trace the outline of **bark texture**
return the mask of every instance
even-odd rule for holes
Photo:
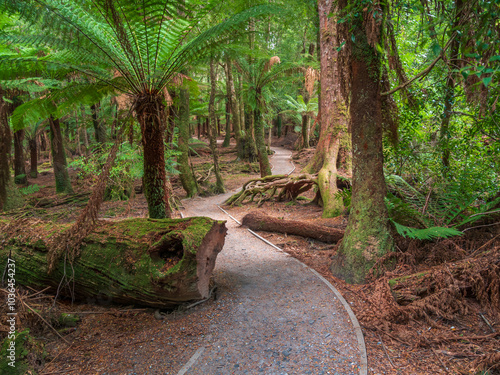
[[[33,135],[35,136],[33,138],[29,140],[30,158],[30,177],[33,178],[37,178],[38,174],[37,168],[38,160],[38,148],[37,135]]]
[[[351,44],[351,89],[352,95],[350,107],[353,155],[353,173],[351,206],[348,224],[344,238],[331,268],[334,275],[352,283],[363,283],[368,271],[378,259],[392,249],[393,242],[389,227],[388,214],[385,204],[386,188],[383,170],[382,127],[380,83],[382,61],[376,50],[376,34],[371,26],[381,27],[383,14],[381,8],[367,10],[363,18],[363,13],[353,21],[353,38],[356,42]],[[377,17],[369,11],[377,12]],[[355,5],[361,5],[354,0]]]
[[[241,224],[253,230],[267,231],[294,235],[298,235],[303,237],[316,239],[326,243],[336,243],[341,240],[344,234],[343,230],[322,225],[318,223],[296,220],[290,220],[282,219],[270,216],[260,211],[253,211],[243,217]]]
[[[55,119],[50,116],[49,122],[51,145],[54,172],[56,183],[56,193],[64,193],[71,194],[73,192],[67,168],[67,164],[62,134],[61,131],[59,119]]]
[[[102,302],[155,307],[160,308],[172,308],[179,304],[192,300],[207,298],[210,292],[210,280],[217,256],[223,247],[226,230],[225,221],[214,221],[208,218],[199,218],[154,220],[148,219],[133,219],[116,222],[101,222],[97,229],[85,238],[79,255],[71,265],[61,259],[55,269],[49,275],[47,263],[47,252],[51,246],[48,240],[52,235],[66,229],[67,225],[36,221],[27,221],[10,225],[4,222],[0,222],[2,229],[0,237],[9,243],[0,249],[0,263],[3,270],[10,251],[16,266],[16,284],[38,288],[45,288],[49,286],[53,292],[57,291],[63,279],[71,277],[70,287],[64,287],[59,290],[59,294],[69,297],[90,302]]]
[[[257,148],[260,171],[261,177],[272,175],[272,173],[267,152],[267,148],[265,142],[264,125],[262,121],[262,117],[260,109],[257,107],[254,111],[254,124],[255,140]],[[257,95],[260,95],[260,92],[257,92]]]
[[[166,177],[164,149],[164,120],[165,109],[162,95],[149,95],[145,94],[137,99],[135,109],[141,129],[142,137],[142,144],[144,151],[144,161],[143,166],[144,170],[143,179],[144,194],[148,204],[149,218],[162,219],[170,216],[171,212],[166,185],[167,177]]]
[[[214,171],[216,179],[215,192],[218,193],[224,193],[225,191],[224,185],[220,171],[218,150],[216,141],[217,127],[215,112],[215,104],[216,84],[215,61],[211,58],[210,65],[210,74],[211,90],[209,104],[209,114],[210,118],[209,135],[210,148],[212,153],[214,166]]]
[[[181,87],[179,98],[179,133],[178,146],[180,153],[178,157],[178,162],[180,175],[179,176],[183,187],[186,192],[188,198],[194,197],[198,192],[198,186],[190,166],[189,153],[189,149],[188,145],[190,137],[189,124],[189,92],[187,88]]]
[[[8,121],[9,107],[11,105],[3,100],[3,91],[0,86],[0,211],[3,210],[7,201],[7,188],[10,182],[10,177],[11,175],[9,165],[9,160],[11,152],[11,148],[12,136]]]
[[[344,208],[342,199],[336,195],[338,189],[336,184],[337,178],[337,161],[342,138],[346,139],[348,116],[345,95],[345,70],[346,54],[345,49],[337,50],[346,39],[345,25],[337,23],[337,17],[330,17],[330,14],[336,14],[338,10],[333,0],[318,0],[318,9],[320,25],[319,37],[321,70],[320,77],[321,93],[320,98],[320,136],[315,154],[305,170],[311,173],[318,173],[318,183],[323,205],[323,217],[334,217],[340,215]],[[346,145],[350,142],[343,141]]]
[[[23,143],[24,143],[25,133],[24,128],[14,132],[14,168],[15,184],[27,184],[27,179],[25,165],[25,161]]]

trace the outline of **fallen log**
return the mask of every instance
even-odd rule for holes
[[[315,223],[304,221],[282,219],[270,216],[260,211],[253,211],[243,217],[242,221],[242,225],[254,230],[258,230],[296,235],[304,237],[311,238],[327,243],[336,243],[343,238],[344,230],[338,229]]]
[[[32,219],[9,223],[0,221],[0,269],[16,269],[12,274],[16,284],[37,288],[50,287],[52,292],[91,303],[98,302],[114,303],[162,308],[171,308],[188,301],[204,299],[210,295],[210,279],[218,254],[222,249],[226,232],[225,222],[202,217],[183,219],[131,219],[115,222],[105,221],[99,222],[97,229],[84,239],[79,254],[72,264],[63,255],[53,272],[48,273],[47,255],[51,248],[51,239],[69,227],[69,225],[52,223]],[[6,266],[9,261],[15,266]]]

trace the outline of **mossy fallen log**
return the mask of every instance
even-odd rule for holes
[[[253,211],[243,217],[242,224],[253,230],[258,230],[296,235],[308,238],[312,238],[327,243],[336,243],[343,238],[344,230],[306,221],[281,219],[279,218],[270,216],[260,211]]]
[[[47,255],[52,239],[70,226],[29,219],[11,223],[0,221],[0,268],[5,269],[9,253],[15,264],[15,284],[42,289],[50,286],[54,293],[89,302],[106,302],[162,308],[171,308],[188,301],[208,298],[210,288],[210,279],[218,254],[222,249],[226,232],[225,222],[202,217],[183,219],[130,219],[116,222],[106,221],[99,222],[98,228],[84,239],[78,257],[71,263],[63,255],[53,273],[48,273]]]

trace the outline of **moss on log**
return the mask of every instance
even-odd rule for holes
[[[101,221],[96,230],[84,239],[79,255],[72,264],[62,258],[54,271],[48,275],[47,255],[51,240],[70,226],[34,220],[24,220],[12,223],[0,222],[0,266],[3,270],[8,257],[14,259],[16,268],[15,279],[17,284],[38,288],[51,287],[53,292],[59,291],[60,295],[71,297],[89,302],[107,302],[164,308],[170,308],[188,301],[209,297],[210,279],[217,256],[222,249],[226,232],[225,222],[202,217],[183,219],[131,219],[115,222]]]
[[[242,221],[242,225],[246,226],[253,230],[258,230],[296,235],[308,238],[312,238],[327,243],[336,243],[341,240],[344,234],[343,230],[305,221],[281,219],[276,217],[273,217],[259,211],[253,211],[243,217]]]

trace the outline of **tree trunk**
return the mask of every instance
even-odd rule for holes
[[[37,168],[38,160],[38,152],[37,135],[35,134],[33,138],[29,140],[30,156],[30,177],[33,178],[37,178],[38,174]]]
[[[54,119],[53,117],[49,117],[50,132],[51,146],[53,162],[54,174],[56,182],[56,192],[70,194],[73,192],[67,168],[67,164],[60,124],[59,119]]]
[[[213,158],[214,171],[216,178],[215,193],[225,193],[224,183],[221,176],[220,171],[218,150],[217,146],[216,137],[216,126],[215,105],[216,83],[215,61],[211,57],[210,64],[210,77],[211,89],[209,103],[209,114],[210,118],[209,137],[209,143]]]
[[[309,124],[310,124],[308,115],[302,115],[302,142],[301,149],[305,149],[309,148],[310,144],[309,137]]]
[[[0,222],[2,241],[8,241],[8,245],[0,247],[0,262],[2,269],[6,269],[7,258],[14,259],[16,268],[16,283],[38,289],[50,287],[52,292],[90,303],[101,302],[145,306],[160,308],[172,308],[185,302],[210,297],[210,280],[218,253],[222,250],[226,231],[225,222],[205,218],[198,218],[153,220],[149,219],[132,219],[116,222],[101,221],[96,230],[85,238],[82,244],[80,253],[72,263],[61,258],[53,271],[48,273],[47,255],[51,250],[50,238],[53,234],[67,229],[68,225],[45,222],[29,222],[25,224],[20,236],[7,236],[7,222]],[[60,288],[61,281],[71,280],[66,287]]]
[[[180,90],[179,103],[179,132],[178,147],[180,154],[177,158],[180,174],[179,176],[183,187],[186,192],[186,196],[189,198],[194,197],[198,192],[198,187],[197,182],[191,170],[189,156],[189,148],[188,146],[190,137],[189,130],[189,120],[190,116],[189,111],[189,92],[187,88],[181,86]]]
[[[230,100],[228,96],[226,96],[225,113],[225,122],[226,120],[225,129],[225,135],[222,147],[229,147],[230,143],[231,135],[231,117],[229,100]]]
[[[282,134],[282,119],[281,114],[278,114],[277,117],[277,137],[280,138],[281,138]]]
[[[25,131],[22,129],[14,132],[14,176],[15,176],[14,180],[16,184],[27,184],[27,179],[25,165],[24,151],[23,144],[25,136]]]
[[[1,212],[4,208],[8,198],[7,189],[10,183],[11,173],[9,166],[9,162],[11,155],[11,147],[12,137],[9,125],[8,118],[10,111],[11,104],[3,100],[4,92],[0,86],[0,210]]]
[[[450,165],[450,150],[449,141],[451,136],[449,127],[454,103],[455,91],[456,72],[459,67],[459,52],[460,42],[459,35],[453,39],[450,48],[450,56],[448,70],[448,75],[446,81],[445,89],[444,108],[441,122],[440,133],[440,146],[442,150],[442,164],[444,168],[444,175],[448,172]],[[453,30],[457,30],[459,28],[460,20],[463,8],[463,0],[455,0],[455,18],[453,26]]]
[[[318,183],[323,205],[323,217],[335,217],[342,213],[344,207],[342,199],[336,195],[337,191],[337,162],[341,140],[347,130],[347,114],[346,101],[342,92],[342,72],[345,67],[341,65],[345,59],[345,50],[338,50],[346,36],[343,24],[337,23],[337,17],[328,17],[331,13],[337,11],[332,0],[318,0],[318,8],[320,24],[319,35],[321,55],[320,61],[321,67],[320,80],[321,90],[319,111],[321,128],[320,135],[315,154],[304,171],[311,173],[318,173]]]
[[[144,94],[136,99],[135,110],[137,114],[137,118],[141,128],[142,140],[142,144],[144,152],[143,173],[143,184],[144,192],[148,205],[149,217],[153,219],[162,219],[171,216],[171,210],[166,185],[167,180],[165,166],[164,132],[165,122],[165,114],[164,99],[162,95],[152,95]]]
[[[240,109],[238,104],[238,100],[236,96],[233,78],[231,61],[230,61],[229,56],[226,60],[225,68],[226,78],[227,94],[229,101],[231,116],[231,120],[233,125],[233,129],[237,146],[237,154],[239,160],[245,160],[244,148],[242,142],[242,140],[244,137],[242,130],[241,123]]]
[[[350,107],[353,153],[353,171],[351,207],[349,219],[344,238],[332,265],[331,270],[335,276],[343,278],[348,282],[363,283],[368,272],[378,259],[393,248],[393,240],[390,232],[387,209],[385,205],[386,187],[383,170],[381,98],[380,94],[381,88],[380,78],[382,60],[375,47],[376,40],[371,47],[367,38],[373,31],[366,30],[367,24],[363,20],[363,11],[359,10],[352,26],[354,43],[351,43],[351,100]],[[384,12],[381,8],[374,10],[378,18],[373,21],[383,23]],[[361,6],[356,1],[354,6]]]
[[[318,222],[312,222],[297,220],[290,220],[282,219],[270,216],[260,211],[253,211],[243,217],[242,221],[242,225],[246,226],[252,230],[274,232],[300,236],[308,238],[312,238],[327,243],[336,243],[341,240],[344,234],[343,230],[327,226]]]
[[[100,101],[99,103],[91,105],[92,120],[94,128],[95,133],[95,137],[97,144],[102,144],[106,142],[106,129],[101,119],[99,119],[100,105]]]
[[[254,122],[255,140],[257,148],[260,170],[261,178],[272,174],[271,167],[269,161],[267,150],[265,143],[264,132],[264,127],[261,114],[260,109],[256,108],[254,111]],[[261,93],[257,92],[257,96]]]

